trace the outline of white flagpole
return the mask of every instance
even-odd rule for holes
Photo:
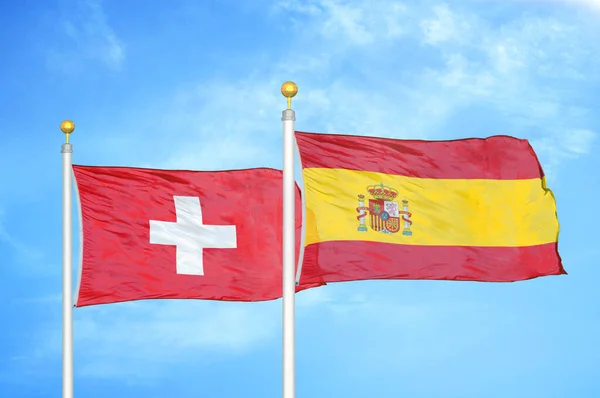
[[[287,81],[282,85],[281,92],[287,99],[287,109],[282,112],[283,136],[283,257],[282,287],[283,295],[283,398],[295,398],[295,288],[296,284],[295,277],[295,197],[296,190],[294,176],[294,149],[295,113],[291,108],[291,100],[296,94],[298,89],[295,83]]]
[[[62,398],[73,398],[73,386],[74,382],[73,369],[73,309],[72,286],[72,150],[72,146],[69,142],[69,137],[76,127],[71,120],[66,120],[61,123],[60,129],[66,136],[66,142],[62,145],[63,203],[62,201],[63,221],[63,292],[62,296],[63,306],[63,335],[62,339],[63,349],[63,367],[62,371],[63,383]]]

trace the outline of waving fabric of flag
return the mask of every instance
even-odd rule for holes
[[[205,299],[235,301],[259,301],[279,298],[282,294],[282,171],[270,169],[255,169],[207,172],[162,170],[118,167],[91,167],[73,165],[80,200],[82,231],[82,261],[77,303],[78,307],[90,305],[146,299],[176,298],[181,299]],[[301,230],[301,201],[299,189],[296,199],[296,219],[297,243]],[[323,284],[313,275],[309,284],[300,283],[297,291]]]
[[[565,274],[557,248],[559,226],[553,194],[546,186],[545,178],[537,157],[528,141],[506,136],[448,141],[396,140],[370,137],[316,134],[296,132],[303,170],[306,213],[305,251],[302,272],[319,268],[326,282],[334,282],[373,279],[420,279],[504,282],[523,280],[549,275]]]

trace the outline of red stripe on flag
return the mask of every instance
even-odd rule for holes
[[[384,279],[427,280],[455,280],[489,282],[511,282],[530,279],[543,276],[566,274],[557,250],[557,242],[535,246],[521,247],[493,247],[427,246],[403,245],[375,242],[353,241],[330,241],[310,245],[305,248],[303,270],[317,268],[325,283],[349,281]]]
[[[492,179],[509,180],[540,178],[544,175],[541,166],[533,149],[527,140],[506,136],[495,136],[483,139],[477,138],[445,141],[402,140],[371,137],[296,132],[296,138],[301,156],[302,168],[339,168],[421,178],[452,179]]]

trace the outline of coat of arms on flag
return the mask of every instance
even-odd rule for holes
[[[398,233],[402,227],[402,235],[412,236],[412,232],[410,228],[412,224],[410,218],[412,214],[408,210],[408,200],[401,200],[402,210],[397,199],[399,193],[395,188],[387,187],[382,183],[378,185],[372,185],[367,187],[367,191],[373,199],[369,199],[368,206],[365,206],[365,196],[359,193],[358,198],[359,206],[356,210],[360,214],[356,217],[359,221],[358,231],[364,232],[368,231],[367,225],[374,231],[389,234]]]

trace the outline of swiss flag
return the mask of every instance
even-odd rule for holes
[[[73,165],[80,200],[82,233],[82,260],[77,302],[76,307],[145,299],[202,299],[240,301],[261,301],[279,298],[282,294],[282,171],[263,168],[229,171],[198,172],[116,167],[94,167]],[[298,189],[296,199],[296,259],[299,251],[302,218],[300,193]],[[320,277],[309,270],[304,270],[298,291],[322,285],[319,281],[303,285],[302,280],[321,281]]]

